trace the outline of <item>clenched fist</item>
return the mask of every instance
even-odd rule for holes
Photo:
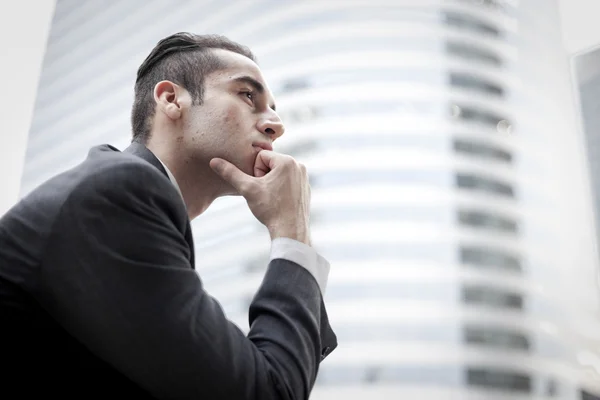
[[[272,239],[279,237],[287,237],[310,245],[309,219],[310,213],[310,201],[311,193],[306,168],[291,157],[268,150],[262,150],[257,155],[254,167],[254,176],[247,175],[229,162],[219,158],[212,159],[209,164],[217,174],[231,185],[245,198],[252,213],[268,229]]]

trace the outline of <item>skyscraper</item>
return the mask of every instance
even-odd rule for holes
[[[135,70],[157,40],[176,31],[219,32],[252,47],[277,99],[288,132],[280,141],[279,150],[293,154],[310,168],[313,191],[313,243],[333,265],[326,300],[341,347],[323,364],[313,398],[458,398],[495,393],[500,398],[577,398],[580,389],[600,393],[600,332],[598,292],[593,284],[597,267],[587,173],[575,124],[566,58],[561,48],[555,2],[547,0],[500,1],[296,1],[183,1],[176,3],[131,1],[115,2],[59,0],[43,70],[23,179],[24,193],[43,180],[83,158],[88,147],[106,141],[124,149],[129,139],[128,121]],[[209,291],[221,301],[227,314],[243,329],[247,328],[247,306],[263,274],[269,249],[267,232],[254,221],[241,198],[222,199],[194,223],[198,269]]]
[[[577,54],[573,59],[573,69],[577,92],[580,111],[582,129],[585,134],[585,145],[587,152],[587,159],[589,162],[589,171],[591,179],[591,188],[594,201],[595,225],[597,230],[600,226],[600,157],[600,129],[598,108],[600,97],[600,51],[597,47]],[[600,237],[597,237],[597,244],[600,240]],[[598,362],[597,357],[594,361]]]

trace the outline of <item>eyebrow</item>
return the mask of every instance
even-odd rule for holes
[[[255,79],[249,76],[244,75],[233,79],[234,80],[232,81],[245,83],[253,87],[254,91],[255,90],[262,95],[266,92],[265,91],[264,85]],[[274,103],[270,105],[270,107],[273,111],[276,111],[276,106]]]

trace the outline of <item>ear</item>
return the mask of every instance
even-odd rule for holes
[[[170,81],[161,81],[155,85],[153,95],[157,105],[157,111],[165,114],[169,119],[176,120],[181,118],[183,102],[182,101],[182,97],[184,89],[178,85]]]

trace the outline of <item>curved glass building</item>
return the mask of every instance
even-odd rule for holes
[[[341,345],[323,365],[312,398],[429,399],[577,399],[600,392],[600,306],[593,216],[583,141],[577,129],[567,61],[561,43],[555,0],[403,1],[399,0],[295,1],[179,1],[176,5],[158,0],[117,2],[59,0],[43,69],[23,178],[23,194],[50,176],[82,160],[90,146],[107,141],[123,149],[129,142],[129,116],[136,68],[159,39],[174,32],[221,33],[252,47],[277,99],[287,130],[276,149],[293,155],[309,167],[313,187],[312,243],[333,264],[325,302]],[[198,270],[231,319],[247,330],[247,307],[264,272],[269,251],[269,237],[238,198],[224,198],[194,222]]]

